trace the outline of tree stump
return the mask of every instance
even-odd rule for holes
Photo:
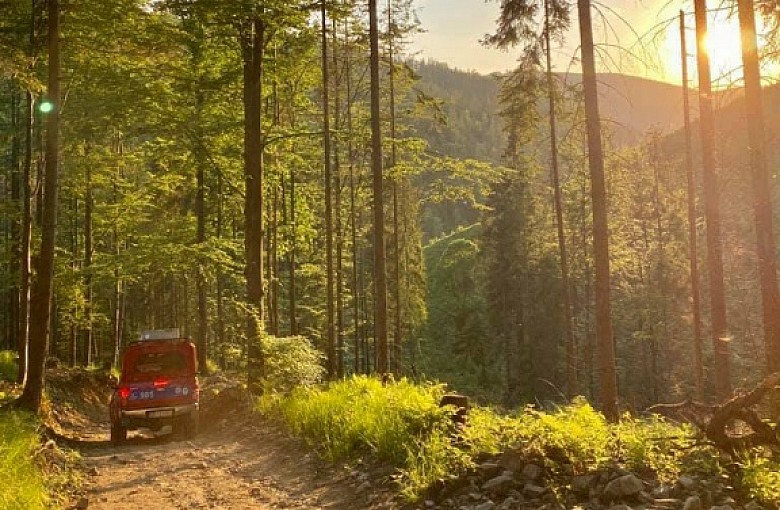
[[[466,426],[468,417],[469,405],[468,397],[463,395],[455,394],[444,394],[439,404],[439,407],[454,406],[456,410],[451,417],[452,422],[456,427],[459,430]]]

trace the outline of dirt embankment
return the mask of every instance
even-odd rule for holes
[[[108,404],[112,384],[107,376],[91,373],[59,370],[49,376],[49,392],[52,397],[51,428],[61,443],[80,451],[85,482],[73,499],[73,508],[116,510],[145,508],[158,510],[177,509],[249,509],[272,508],[311,509],[368,509],[397,508],[392,491],[365,472],[322,462],[302,442],[288,437],[276,426],[252,411],[246,393],[226,378],[214,377],[203,380],[201,434],[192,441],[184,441],[169,434],[158,436],[132,433],[127,444],[115,448],[109,441]]]

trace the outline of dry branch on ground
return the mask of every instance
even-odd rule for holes
[[[648,412],[658,414],[674,420],[690,422],[694,425],[719,449],[728,453],[733,453],[757,446],[780,446],[778,439],[778,425],[770,423],[762,418],[757,407],[780,386],[780,372],[774,372],[751,390],[738,393],[721,404],[709,405],[689,400],[673,404],[658,404],[648,408]],[[739,423],[745,426],[734,427]]]

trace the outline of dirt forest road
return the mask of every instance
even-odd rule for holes
[[[80,452],[85,484],[75,496],[73,508],[108,510],[228,509],[233,510],[275,508],[306,509],[391,509],[399,506],[392,498],[392,492],[377,482],[377,473],[322,462],[299,441],[286,436],[277,428],[256,415],[236,408],[235,401],[227,404],[219,399],[205,399],[201,434],[191,441],[181,440],[169,434],[159,435],[132,433],[126,444],[115,448],[109,441],[105,391],[84,391],[85,386],[69,381],[53,377],[54,410],[58,431],[63,441]]]

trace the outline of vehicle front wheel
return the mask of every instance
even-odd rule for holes
[[[119,424],[112,424],[110,433],[111,441],[113,445],[117,446],[123,443],[127,440],[127,429]]]

